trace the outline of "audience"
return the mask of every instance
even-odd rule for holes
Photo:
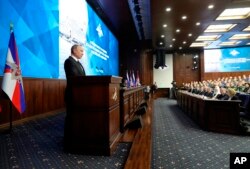
[[[189,83],[183,83],[181,87],[180,88],[189,92],[193,94],[196,94],[202,96],[206,96],[206,98],[216,99],[221,100],[236,100],[238,99],[237,94],[241,93],[242,94],[250,94],[250,75],[246,76],[246,75],[241,76],[229,77],[223,77],[219,78],[216,80],[204,80],[199,82],[197,81],[193,81]]]

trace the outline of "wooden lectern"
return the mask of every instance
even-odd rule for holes
[[[101,155],[111,155],[114,150],[115,150],[117,141],[119,140],[120,134],[120,119],[119,94],[121,79],[121,77],[107,76],[80,76],[74,77],[68,79],[67,83],[66,96],[65,100],[66,102],[66,110],[67,112],[65,120],[64,143],[64,147],[67,152],[84,154]]]

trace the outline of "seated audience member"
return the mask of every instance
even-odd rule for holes
[[[249,83],[245,83],[245,87],[243,91],[245,93],[250,93],[250,87]]]
[[[245,84],[244,81],[240,80],[242,81],[238,81],[236,85],[236,88],[235,88],[237,92],[243,92],[244,88],[245,88]]]
[[[228,100],[229,99],[229,95],[227,93],[227,89],[222,87],[220,89],[220,94],[217,95],[216,99],[221,100]]]
[[[211,87],[207,87],[207,93],[206,91],[205,96],[209,98],[213,98],[214,94],[213,89]]]
[[[214,99],[218,96],[216,95],[222,94],[220,92],[220,88],[218,84],[218,82],[216,82],[214,88],[214,95],[213,97]]]
[[[236,91],[234,89],[230,88],[227,90],[227,94],[229,95],[229,99],[227,100],[239,100],[239,99],[236,95]]]

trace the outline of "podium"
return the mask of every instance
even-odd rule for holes
[[[65,94],[66,108],[66,113],[64,135],[64,147],[65,151],[72,153],[88,154],[95,155],[111,155],[116,148],[116,144],[119,140],[120,136],[120,107],[119,103],[120,98],[119,94],[121,79],[121,77],[109,76],[79,76],[77,77],[72,77],[67,80],[67,86]]]

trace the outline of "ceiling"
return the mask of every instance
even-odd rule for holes
[[[96,2],[100,8],[100,11],[104,11],[105,15],[100,12],[98,13],[102,16],[106,16],[106,21],[110,21],[108,24],[120,40],[130,43],[137,40],[144,41],[149,41],[153,49],[164,49],[168,51],[184,50],[186,49],[190,50],[190,46],[200,35],[221,35],[217,40],[205,41],[210,43],[206,48],[220,48],[226,46],[220,46],[219,44],[224,41],[229,41],[228,39],[233,35],[238,33],[241,34],[250,34],[250,31],[243,32],[242,30],[250,25],[250,15],[246,19],[224,20],[215,20],[225,9],[230,8],[250,7],[250,0],[118,0],[99,0],[93,1],[87,0],[90,3]],[[204,33],[204,30],[210,25],[230,24],[229,23],[237,24],[230,31],[222,33],[212,32],[214,33]],[[245,39],[239,41],[241,42],[233,46],[246,46],[250,41],[250,35]],[[166,7],[171,7],[171,12],[166,12]],[[214,8],[209,10],[208,5],[214,5]],[[185,20],[181,20],[183,15],[187,17]],[[167,24],[167,27],[163,28],[163,24]],[[196,47],[195,49],[200,49],[204,47]],[[178,28],[181,32],[175,32]],[[199,22],[199,27],[195,24]],[[192,33],[192,37],[188,35]],[[98,6],[96,10],[98,11]]]
[[[154,48],[162,48],[168,50],[177,50],[190,49],[190,45],[195,42],[198,36],[202,35],[217,35],[221,36],[217,39],[212,41],[206,41],[209,45],[205,48],[216,48],[227,47],[225,46],[220,46],[220,43],[224,41],[230,41],[229,39],[232,35],[237,34],[248,34],[247,39],[238,40],[241,42],[233,46],[244,46],[250,42],[250,31],[243,32],[242,30],[250,25],[250,16],[248,15],[247,19],[223,20],[215,20],[225,9],[230,8],[250,7],[250,0],[151,0],[151,12],[152,26],[147,28],[152,30],[152,44]],[[204,30],[210,25],[214,25],[229,24],[231,23],[237,25],[230,30],[230,31],[222,33],[215,32],[211,33],[204,33]],[[208,5],[214,5],[214,9],[208,9]],[[171,8],[171,11],[167,12],[166,10],[167,6]],[[181,19],[184,14],[187,18],[185,20]],[[195,25],[198,21],[201,25]],[[167,27],[163,27],[163,23],[167,25]],[[178,28],[181,32],[175,32]],[[142,8],[143,11],[143,5]]]

